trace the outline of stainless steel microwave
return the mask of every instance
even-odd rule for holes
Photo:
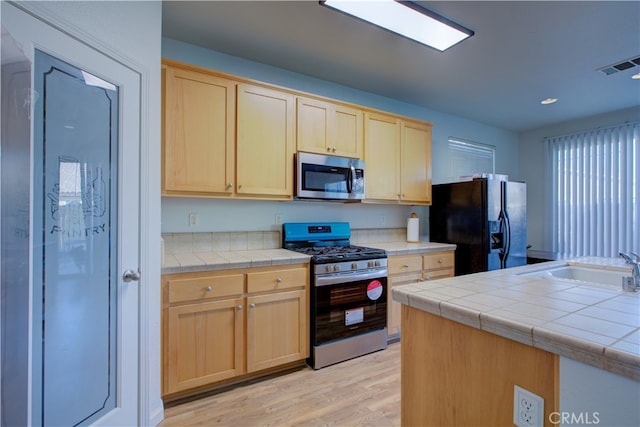
[[[299,152],[296,155],[296,197],[302,199],[316,199],[352,201],[362,200],[365,196],[365,165],[364,160]]]

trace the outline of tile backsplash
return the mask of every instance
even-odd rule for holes
[[[282,248],[281,231],[252,231],[250,232],[211,232],[189,233],[166,233],[162,235],[164,249],[163,253],[168,255],[190,253],[202,253],[222,251],[231,251],[254,250]],[[351,230],[351,243],[357,245],[365,245],[369,243],[376,243],[406,241],[406,228],[392,228],[390,229],[361,229]]]
[[[213,232],[191,233],[167,233],[162,235],[164,242],[165,254],[196,253],[201,253],[221,251],[234,251],[249,250],[272,249],[281,247],[280,231],[258,231],[256,232]]]

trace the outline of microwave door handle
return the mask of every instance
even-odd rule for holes
[[[350,165],[348,174],[347,179],[347,192],[350,194],[354,193],[353,192],[355,182],[355,178],[356,174],[355,167],[352,165]]]

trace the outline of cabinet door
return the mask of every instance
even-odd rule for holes
[[[336,155],[361,159],[363,156],[363,112],[357,109],[342,105],[334,105],[332,111],[332,125],[330,129],[330,140],[332,145],[331,152]]]
[[[165,384],[165,395],[205,385],[237,376],[243,373],[244,349],[243,335],[244,327],[243,302],[242,297],[212,302],[168,307],[166,311],[165,360],[164,372]]]
[[[302,151],[320,154],[326,154],[331,152],[328,131],[331,112],[329,103],[313,99],[298,97],[297,102],[297,150]]]
[[[389,282],[387,301],[388,301],[387,324],[388,336],[391,338],[399,336],[401,331],[401,303],[394,301],[392,297],[392,291],[393,287],[418,282],[421,280],[421,272],[412,272],[407,274],[402,274],[388,277],[388,284]]]
[[[257,86],[239,84],[237,98],[237,182],[236,193],[246,195],[268,196],[291,199],[293,195],[293,159],[295,110],[294,97],[289,94]]]
[[[234,130],[235,118],[235,94],[234,83],[228,80],[193,71],[170,67],[165,67],[164,72],[164,89],[163,116],[164,120],[163,145],[163,194],[223,193],[228,194],[233,192],[233,185],[235,154],[234,150],[235,138]]]
[[[307,294],[306,290],[298,290],[247,297],[247,372],[256,371],[307,358],[309,346],[308,331],[309,327]]]
[[[408,202],[431,203],[431,126],[421,123],[406,121],[402,121],[401,144],[401,166],[400,170],[401,192],[400,200]]]
[[[394,117],[373,113],[365,113],[365,145],[366,179],[366,199],[392,200],[397,201],[399,197],[400,189],[399,173],[400,163],[400,121]]]

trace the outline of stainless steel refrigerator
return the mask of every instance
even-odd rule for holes
[[[526,264],[527,241],[526,236],[526,183],[504,181],[496,179],[480,178],[469,181],[435,185],[432,189],[432,203],[429,220],[430,240],[434,242],[453,243],[457,245],[455,253],[455,274],[460,275],[512,267]]]

